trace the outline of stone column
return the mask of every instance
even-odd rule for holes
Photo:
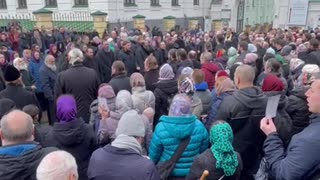
[[[41,27],[43,26],[48,29],[52,29],[53,27],[52,14],[53,12],[44,8],[38,10],[33,12],[34,16],[35,14],[36,22],[36,27],[40,28]]]
[[[170,32],[174,27],[175,29],[176,22],[176,18],[172,16],[167,16],[163,18],[164,29],[166,32]]]
[[[91,13],[91,15],[93,18],[94,25],[94,29],[98,32],[100,37],[102,38],[104,32],[107,27],[107,24],[106,17],[108,14],[104,12],[99,11],[95,11],[97,12]]]
[[[145,30],[145,19],[146,17],[142,15],[138,14],[138,15],[131,17],[133,18],[134,28],[136,28],[142,31],[143,33]]]
[[[190,18],[189,21],[189,30],[192,30],[197,28],[199,21],[198,23],[198,19],[194,18]]]

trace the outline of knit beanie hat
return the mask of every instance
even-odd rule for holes
[[[220,71],[218,71],[216,75],[217,77],[217,78],[225,76],[225,77],[229,77],[228,73],[226,71],[222,70]]]
[[[254,63],[255,63],[258,58],[258,55],[254,53],[250,53],[246,54],[246,55],[244,59],[244,64],[246,64],[250,65]]]
[[[250,43],[249,45],[248,43],[248,51],[249,53],[253,53],[257,52],[257,49],[255,45]]]
[[[174,79],[175,75],[172,68],[169,64],[165,64],[160,68],[159,75],[159,80],[170,80]]]
[[[275,91],[283,91],[284,89],[284,85],[282,81],[276,76],[272,74],[269,74],[264,78],[262,86],[262,91],[266,92]]]
[[[281,51],[281,53],[283,56],[287,56],[290,55],[291,51],[292,51],[292,47],[288,45],[287,45],[283,47]]]
[[[123,134],[128,136],[143,137],[145,136],[145,126],[144,124],[142,115],[140,115],[134,110],[130,110],[128,111],[122,115],[118,124],[118,126],[116,130],[116,136]]]
[[[276,54],[274,49],[270,47],[270,49],[269,47],[266,51],[266,54],[271,54],[275,55]]]
[[[14,66],[10,65],[8,65],[5,70],[4,75],[4,77],[5,81],[10,82],[17,80],[19,77],[20,79],[20,73]]]
[[[304,61],[300,59],[296,58],[294,58],[290,60],[290,71],[294,71],[295,70],[300,66],[304,64]]]
[[[98,96],[104,98],[108,99],[113,98],[116,96],[114,91],[112,87],[113,86],[111,86],[107,84],[99,88],[98,92]]]

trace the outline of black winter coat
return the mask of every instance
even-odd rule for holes
[[[106,83],[110,81],[111,77],[111,69],[112,65],[115,60],[115,56],[113,52],[112,51],[108,52],[107,52],[103,50],[99,50],[95,57],[96,57],[97,63],[98,61],[99,71],[100,79],[102,83]]]
[[[96,99],[99,85],[99,80],[96,72],[92,69],[85,67],[80,63],[77,63],[67,70],[59,73],[56,80],[55,87],[55,101],[61,94],[70,94],[74,96],[76,101],[78,113],[78,118],[83,117],[84,121],[88,123],[90,118],[90,104]]]
[[[118,55],[118,59],[122,61],[125,64],[126,72],[127,70],[127,74],[130,78],[131,74],[132,74],[137,71],[137,65],[136,60],[133,53],[129,51],[130,52],[125,52],[122,50],[120,50]]]
[[[292,135],[292,120],[286,110],[287,102],[287,97],[282,93],[284,92],[265,92],[265,95],[269,97],[279,95],[281,95],[277,110],[276,117],[273,119],[278,132],[279,136],[284,143],[284,145],[286,148],[291,139]]]
[[[130,78],[126,76],[126,74],[122,73],[124,74],[114,75],[112,78],[109,83],[112,87],[116,95],[117,95],[119,91],[124,90],[128,90],[130,93],[131,91]]]
[[[44,46],[45,50],[49,49],[51,44],[55,44],[55,40],[54,36],[50,36],[46,35],[45,37],[44,35]]]
[[[162,80],[164,81],[159,81],[159,82],[155,84],[156,89],[155,87],[154,93],[156,101],[155,108],[155,116],[153,125],[154,127],[156,126],[158,122],[160,117],[163,115],[168,115],[170,104],[170,99],[172,100],[175,94],[176,95],[178,92],[177,81],[175,80]]]
[[[8,84],[5,90],[1,91],[0,94],[0,98],[6,98],[10,99],[15,102],[17,108],[19,109],[23,109],[24,106],[32,104],[37,106],[40,110],[41,109],[38,101],[34,93],[28,91],[21,86],[20,85],[16,85]]]
[[[155,82],[156,84],[159,80],[159,70],[157,69],[153,69],[147,72],[145,72],[144,76],[146,88],[146,90],[149,90],[153,92],[155,89]]]
[[[48,154],[59,149],[54,148],[43,148],[35,142],[29,142],[29,143],[0,147],[0,170],[1,168],[0,179],[3,180],[36,180],[36,170],[42,159]],[[5,153],[10,152],[11,148],[15,149],[16,155],[11,155]],[[31,148],[25,146],[33,146]],[[30,150],[25,150],[28,148]],[[19,151],[20,149],[20,153],[18,153]]]
[[[160,49],[160,48],[156,50],[154,54],[156,55],[154,55],[157,60],[158,65],[160,68],[163,64],[167,63],[168,57],[168,51],[166,50]]]
[[[47,135],[44,142],[44,147],[56,147],[60,149],[68,152],[75,157],[77,163],[79,176],[79,180],[87,180],[87,170],[90,158],[92,153],[95,149],[97,144],[94,132],[92,126],[87,124],[82,120],[77,119],[67,123],[55,123],[51,131]]]
[[[241,177],[244,179],[252,179],[254,174],[256,173],[259,167],[262,149],[262,145],[265,138],[264,133],[260,129],[260,121],[265,115],[265,111],[267,103],[267,98],[258,87],[249,87],[247,88],[241,89],[234,92],[233,95],[225,97],[221,103],[217,114],[215,119],[221,119],[227,121],[231,126],[233,130],[234,136],[233,146],[235,150],[240,153],[242,159],[244,164],[244,168]]]
[[[288,96],[288,101],[287,105],[286,110],[291,117],[292,121],[293,128],[292,131],[293,135],[298,133],[302,131],[303,129],[309,125],[309,115],[311,114],[308,109],[307,100],[306,102],[307,97],[305,95],[307,88],[300,88],[298,89],[293,89],[290,93],[289,98]]]
[[[98,63],[95,57],[93,57],[91,58],[86,56],[83,63],[84,66],[95,70],[98,76],[99,77],[100,77],[99,74],[100,74],[99,72],[99,68]]]
[[[144,70],[144,62],[146,58],[150,55],[151,52],[152,54],[153,49],[151,47],[147,48],[141,45],[139,46],[138,46],[135,52],[135,56],[137,65],[140,67],[140,70],[143,74]]]
[[[189,175],[186,178],[186,180],[198,180],[201,176],[204,171],[207,170],[209,171],[209,174],[206,179],[209,180],[219,180],[224,174],[223,170],[221,169],[217,169],[216,166],[216,159],[213,155],[212,150],[208,149],[201,154],[197,156],[196,156],[190,169]],[[222,180],[236,180],[240,179],[240,177],[241,171],[243,167],[242,162],[240,155],[240,154],[237,153],[238,160],[239,164],[237,169],[234,175],[229,177],[225,176]]]

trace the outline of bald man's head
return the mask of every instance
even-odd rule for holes
[[[2,117],[1,122],[1,135],[2,145],[20,144],[23,143],[34,140],[33,139],[33,121],[30,115],[29,115],[22,111],[18,110],[14,110]]]
[[[238,89],[241,89],[246,87],[253,86],[253,82],[255,78],[255,72],[254,68],[248,65],[242,64],[236,68],[234,82],[235,80],[235,84]]]

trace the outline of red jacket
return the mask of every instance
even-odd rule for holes
[[[202,68],[201,69],[203,72],[205,76],[205,81],[208,83],[209,89],[211,92],[215,85],[215,76],[217,72],[218,71],[220,70],[218,66],[216,64],[212,63],[205,63],[207,64],[202,64]]]

